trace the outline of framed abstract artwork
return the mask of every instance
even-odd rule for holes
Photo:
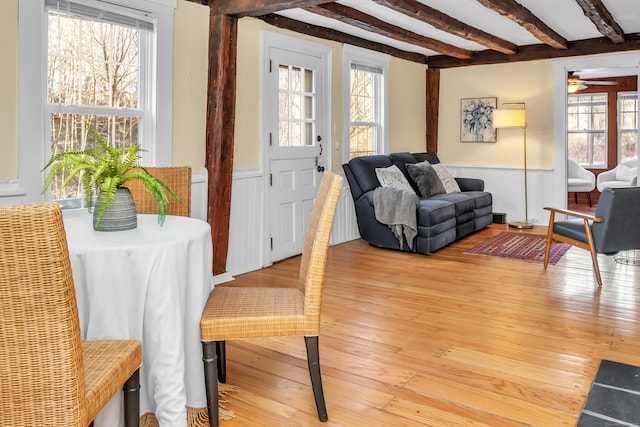
[[[487,97],[485,98],[465,98],[461,99],[461,119],[460,138],[461,142],[496,142],[496,131],[493,125],[493,112],[496,108],[497,102],[497,97]]]

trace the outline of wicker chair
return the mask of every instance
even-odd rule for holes
[[[139,425],[139,389],[138,370],[141,363],[141,344],[137,341],[81,341],[77,306],[66,238],[60,207],[54,203],[42,203],[0,209],[0,389],[0,426],[46,426],[85,427],[90,424],[97,413],[120,388],[124,387],[125,423],[126,427]]]
[[[319,361],[318,338],[320,323],[320,309],[329,242],[338,198],[343,178],[331,172],[325,172],[316,197],[303,250],[297,287],[280,288],[216,286],[210,295],[202,315],[200,324],[210,426],[218,426],[217,384],[216,377],[222,382],[226,382],[225,340],[261,337],[303,335],[305,340],[312,387],[319,419],[324,422],[328,420],[322,385]]]
[[[179,201],[169,195],[169,202],[167,205],[167,215],[184,216],[189,217],[191,205],[191,168],[187,166],[180,166],[178,167],[144,167],[149,173],[167,185],[180,197]],[[141,180],[131,180],[124,185],[131,191],[136,207],[137,214],[158,214],[158,205],[153,195],[146,190]]]

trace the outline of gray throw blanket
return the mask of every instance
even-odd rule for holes
[[[389,226],[399,242],[401,250],[403,247],[403,235],[406,240],[410,249],[412,249],[413,238],[417,235],[417,226],[416,211],[419,198],[415,193],[397,189],[390,187],[379,187],[374,190],[374,206],[375,216],[378,221]]]

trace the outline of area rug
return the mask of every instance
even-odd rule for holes
[[[602,360],[577,423],[575,427],[597,427],[620,426],[640,427],[640,367],[606,360]]]
[[[488,239],[482,243],[472,248],[469,253],[481,255],[538,262],[543,262],[546,243],[546,235],[506,231]],[[551,264],[556,264],[571,246],[564,243],[553,243],[551,247],[549,262]]]

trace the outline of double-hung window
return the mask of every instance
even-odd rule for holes
[[[591,94],[568,95],[568,158],[575,161],[584,167],[593,168],[606,168],[607,162],[607,93],[595,93]]]
[[[140,164],[152,166],[171,165],[172,114],[173,24],[176,0],[19,0],[19,130],[18,177],[16,181],[15,204],[41,201],[44,175],[41,169],[52,155],[62,151],[93,149],[85,124],[89,123],[109,143],[117,146],[139,144],[143,150]],[[62,201],[63,208],[81,207],[84,200],[78,183],[72,182],[62,189],[61,177],[54,181],[46,198]]]
[[[152,16],[131,9],[109,5],[90,4],[64,0],[46,0],[48,25],[47,101],[45,105],[45,130],[50,136],[50,151],[52,155],[64,151],[94,150],[96,142],[88,139],[86,124],[91,125],[110,145],[118,147],[123,146],[140,145],[147,153],[149,140],[142,137],[147,133],[152,132],[153,126],[148,97],[150,81],[147,77],[152,57],[152,44],[155,20]],[[63,188],[64,174],[59,174],[51,184],[51,197],[55,200],[65,200],[63,207],[79,208],[83,202],[83,191],[77,177]]]
[[[346,127],[345,142],[345,161],[355,157],[385,153],[388,149],[387,112],[387,95],[388,56],[351,47],[352,46],[344,46],[345,81],[348,82],[345,100],[345,121]]]
[[[618,92],[618,150],[619,162],[638,159],[638,149],[637,145],[638,139],[638,94],[635,92]]]

